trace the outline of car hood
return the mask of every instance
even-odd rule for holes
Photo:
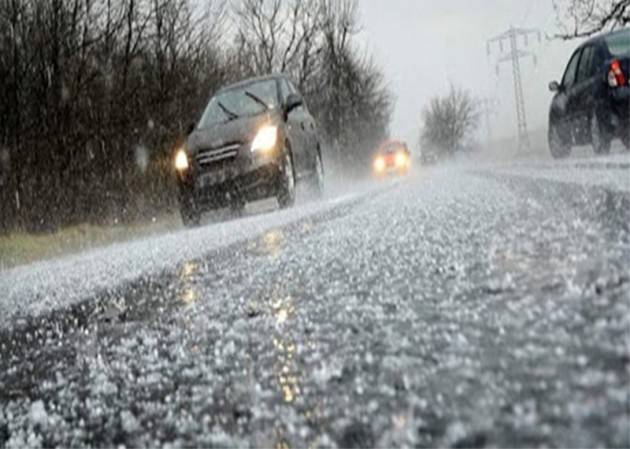
[[[245,144],[253,141],[259,129],[265,125],[278,124],[280,120],[279,112],[274,111],[270,111],[263,114],[251,117],[244,117],[204,129],[196,130],[188,137],[188,147],[189,151],[192,156],[196,155],[200,150],[219,148],[230,144],[237,143]]]

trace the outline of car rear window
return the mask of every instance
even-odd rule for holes
[[[630,53],[630,30],[615,34],[605,38],[605,40],[610,52],[614,56],[619,56],[624,55]]]

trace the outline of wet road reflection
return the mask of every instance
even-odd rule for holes
[[[300,381],[299,383],[300,372],[295,361],[295,343],[291,340],[282,340],[274,339],[274,346],[276,350],[277,358],[275,369],[283,400],[287,403],[293,403],[300,395]]]
[[[276,289],[273,293],[270,306],[272,314],[275,320],[275,325],[276,331],[273,337],[273,345],[275,350],[276,362],[274,368],[279,385],[281,394],[284,402],[288,403],[292,403],[300,396],[300,383],[299,381],[300,373],[298,365],[296,361],[296,344],[291,332],[291,325],[296,313],[293,297],[284,295],[281,289]]]
[[[267,254],[274,257],[278,256],[284,244],[284,236],[282,230],[273,230],[266,233],[263,237],[264,250],[265,250]]]
[[[264,234],[258,239],[252,242],[249,246],[249,250],[256,255],[270,257],[274,259],[278,258],[286,242],[286,238],[282,229],[272,229]]]
[[[199,300],[200,296],[194,281],[200,270],[199,262],[192,262],[187,262],[182,266],[179,277],[180,285],[178,295],[177,294],[178,300],[186,306],[191,306]]]
[[[294,297],[285,291],[283,287],[277,286],[271,292],[266,301],[271,319],[271,341],[273,349],[272,370],[275,381],[275,388],[282,407],[290,407],[293,413],[304,414],[304,403],[303,390],[304,376],[303,367],[299,359],[297,341],[299,340],[298,329],[299,308]],[[286,426],[290,424],[282,420],[275,422],[273,436],[273,447],[279,449],[287,449],[299,445],[305,446],[304,441],[299,442],[287,437],[287,434],[295,433]]]

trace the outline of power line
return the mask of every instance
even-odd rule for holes
[[[511,62],[512,66],[517,118],[519,152],[530,147],[527,123],[527,119],[523,89],[520,60],[526,57],[533,57],[536,63],[536,57],[533,53],[519,49],[519,38],[524,44],[526,48],[529,44],[529,36],[536,35],[540,43],[541,39],[541,32],[537,29],[516,28],[511,27],[507,31],[488,40],[487,47],[488,57],[491,53],[492,44],[498,44],[501,53],[504,53],[504,46],[507,42],[509,46],[509,53],[504,55],[497,60],[497,72],[498,74],[500,64],[506,62]]]

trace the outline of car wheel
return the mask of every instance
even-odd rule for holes
[[[284,155],[281,168],[277,198],[280,208],[285,209],[291,207],[295,203],[296,195],[296,180],[292,155],[290,150],[288,147]]]
[[[311,188],[315,196],[319,198],[323,197],[325,186],[325,172],[323,162],[319,149],[316,154],[315,163],[315,172],[312,179],[311,184]]]
[[[548,142],[551,154],[553,158],[558,159],[565,158],[569,156],[571,152],[571,145],[566,138],[562,135],[561,129],[559,124],[550,124],[548,135]]]
[[[182,221],[185,227],[190,228],[198,227],[201,222],[201,214],[198,208],[193,199],[187,199],[181,204],[180,210]]]
[[[244,202],[240,201],[236,201],[230,205],[230,213],[233,218],[238,218],[242,217],[245,213],[246,204]]]
[[[611,149],[611,138],[601,124],[597,113],[594,113],[591,119],[591,139],[593,148],[595,153],[599,155],[604,155],[609,153]]]

